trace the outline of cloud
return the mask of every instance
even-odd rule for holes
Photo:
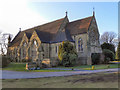
[[[0,14],[1,12],[0,17],[0,31],[10,33],[15,35],[19,30],[19,28],[22,28],[22,30],[26,30],[25,29],[33,27],[47,22],[49,20],[47,20],[42,16],[38,13],[32,10],[29,5],[29,1],[25,0],[0,0]]]

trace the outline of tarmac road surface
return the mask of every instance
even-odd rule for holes
[[[24,72],[14,71],[0,70],[0,79],[20,79],[35,78],[50,77],[59,76],[64,76],[77,75],[81,75],[94,73],[103,72],[107,73],[110,72],[118,72],[118,68],[114,68],[116,69],[110,69],[96,70],[83,70],[69,71],[55,72]],[[119,69],[120,71],[120,68]]]

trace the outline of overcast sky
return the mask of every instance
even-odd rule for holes
[[[93,6],[95,9],[95,15],[97,22],[100,34],[101,34],[106,31],[113,31],[116,33],[118,33],[118,2],[80,2],[40,2],[36,0],[0,0],[0,31],[13,34],[14,35],[16,35],[18,32],[20,27],[23,30],[34,27],[35,26],[40,25],[45,23],[50,22],[57,19],[63,18],[65,15],[65,11],[68,11],[68,17],[70,21],[72,21],[83,18],[87,17],[92,16],[93,10]],[[89,1],[91,0],[87,0]]]

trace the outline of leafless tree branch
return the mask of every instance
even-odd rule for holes
[[[1,54],[5,54],[6,50],[7,52],[8,44],[8,38],[10,34],[11,37],[11,39],[13,35],[8,33],[4,33],[0,32],[0,48],[1,46],[0,51]]]
[[[114,43],[112,42],[113,40],[113,39],[117,37],[117,34],[114,32],[104,32],[102,36],[101,34],[101,41],[104,42],[109,43]]]

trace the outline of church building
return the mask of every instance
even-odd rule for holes
[[[84,18],[70,22],[67,15],[67,11],[65,17],[48,23],[31,28],[21,31],[21,29],[11,42],[11,40],[9,37],[8,53],[7,53],[9,57],[17,61],[18,62],[22,61],[23,59],[27,60],[30,59],[34,62],[36,62],[36,60],[42,60],[49,59],[52,65],[56,64],[56,63],[58,59],[58,48],[60,44],[64,41],[68,41],[72,43],[75,47],[78,54],[78,58],[77,63],[79,64],[90,65],[92,64],[92,60],[91,57],[92,53],[102,53],[101,46],[100,48],[99,36],[100,36],[96,20],[94,11],[93,10],[93,15],[89,17]]]

